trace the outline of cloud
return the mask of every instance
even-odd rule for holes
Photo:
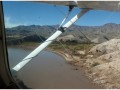
[[[5,16],[5,27],[8,28],[15,27],[21,25],[28,25],[25,23],[14,23],[11,21],[11,17],[7,16]]]

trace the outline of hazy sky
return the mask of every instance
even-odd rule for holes
[[[9,1],[5,1],[3,2],[4,8],[5,23],[6,27],[12,27],[20,25],[52,25],[60,24],[63,18],[64,18],[68,11],[68,7],[62,6],[58,6],[52,5],[41,3],[31,2],[27,2]],[[75,24],[83,26],[97,26],[102,25],[108,23],[116,23],[120,24],[120,12],[114,12],[98,10],[91,10],[76,22]],[[70,17],[70,18],[74,15],[80,11],[80,9],[76,8],[75,9],[72,13]]]

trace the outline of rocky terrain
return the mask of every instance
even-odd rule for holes
[[[93,79],[93,83],[96,83],[104,87],[105,88],[113,89],[114,88],[119,88],[120,90],[120,77],[119,79],[120,75],[120,39],[112,39],[110,40],[94,46],[87,52],[86,50],[80,51],[79,50],[77,55],[72,55],[72,58],[70,54],[69,56],[69,53],[64,52],[64,54],[62,54],[63,52],[61,53],[66,59],[69,63],[75,67],[75,70],[77,70],[80,68],[78,67],[83,67],[85,71],[85,72],[88,77]]]
[[[71,39],[75,40],[80,43],[85,43],[89,41],[91,41],[93,43],[101,43],[109,40],[113,38],[120,38],[119,36],[120,34],[120,26],[119,24],[110,23],[106,24],[102,26],[80,26],[74,25],[69,29],[71,30],[66,31],[60,38],[62,37],[63,42],[65,40],[66,42],[66,35],[74,35],[70,37],[71,38],[67,40],[71,40]]]
[[[94,76],[94,82],[100,84],[104,85],[107,88],[120,88],[120,77],[119,79],[120,75],[120,39],[112,39],[112,40],[105,42],[93,47],[90,51],[89,53],[90,53],[94,56],[96,57],[94,58],[95,57],[92,58],[96,60],[94,61],[98,63],[98,65],[97,65],[91,69],[93,77],[92,75],[93,78]]]

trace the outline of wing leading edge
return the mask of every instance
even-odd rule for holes
[[[77,1],[78,4],[80,8],[88,8],[98,10],[102,10],[113,11],[120,12],[120,1]],[[41,1],[44,3],[52,4],[59,5],[68,6],[72,5],[77,7],[76,3],[73,1]]]

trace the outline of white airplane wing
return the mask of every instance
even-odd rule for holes
[[[120,9],[120,1],[77,1],[78,5],[79,6],[76,5],[75,1],[41,1],[44,3],[52,4],[59,5],[70,6],[70,5],[78,7],[78,6],[81,8],[88,8],[98,10],[103,10],[114,11],[118,11],[119,13]]]

